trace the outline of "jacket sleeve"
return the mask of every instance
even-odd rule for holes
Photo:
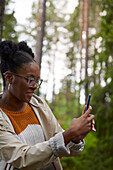
[[[84,147],[84,140],[79,142],[80,143],[76,144],[72,142],[70,142],[66,147],[65,145],[63,136],[62,132],[64,131],[61,127],[57,120],[56,119],[48,105],[47,105],[45,101],[44,102],[45,107],[44,105],[45,109],[46,107],[46,113],[49,113],[49,119],[51,119],[47,122],[51,122],[51,125],[49,126],[51,130],[52,129],[53,130],[52,135],[50,139],[50,145],[55,156],[59,157],[68,156],[68,157],[77,155],[79,153],[82,151],[83,151]],[[49,129],[48,130],[49,132]]]
[[[63,156],[67,157],[74,156],[81,152],[82,150],[83,152],[84,146],[84,140],[79,142],[80,143],[74,144],[76,143],[70,142],[66,147],[65,145],[63,136],[62,132],[59,133],[54,136],[55,137],[50,138],[50,144],[53,152],[55,156],[59,157],[63,157]]]

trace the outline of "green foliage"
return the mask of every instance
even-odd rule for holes
[[[77,42],[80,38],[80,21],[81,23],[80,18],[80,5],[79,5],[75,8],[74,12],[70,15],[70,21],[68,25],[65,27],[72,33],[70,34],[71,36],[70,35],[71,42],[76,43],[74,42],[78,43]]]
[[[18,34],[16,30],[17,22],[15,16],[14,18],[14,14],[15,12],[10,10],[9,8],[9,4],[14,2],[10,1],[12,0],[8,0],[6,1],[5,10],[4,20],[3,33],[3,39],[12,40],[17,41],[18,37]]]
[[[85,169],[89,170],[91,169],[92,170],[96,170],[98,168],[95,163],[96,163],[97,159],[96,161],[95,154],[96,146],[98,141],[96,137],[93,133],[90,133],[85,139],[85,147],[83,151],[79,154],[74,157],[63,158],[61,159],[62,165],[65,170],[69,170],[71,166],[71,170],[79,169],[82,170],[87,170]]]
[[[71,98],[72,100],[67,101],[65,96],[64,93],[61,92],[59,95],[56,95],[55,100],[54,106],[52,103],[50,106],[52,109],[54,114],[61,125],[64,129],[66,129],[70,126],[72,117],[74,117],[75,114],[76,116],[76,103],[74,99],[72,98],[74,98],[72,94]]]
[[[99,158],[102,162],[103,160],[103,169],[107,169],[107,167],[111,170],[113,165],[112,151],[113,149],[113,110],[112,106],[113,100],[113,91],[111,86],[113,85],[113,82],[111,82],[104,87],[103,88],[100,86],[99,85],[93,88],[92,91],[93,95],[92,96],[92,100],[93,112],[95,113],[96,119],[95,117],[96,124],[96,128],[97,130],[96,135],[98,138],[98,142],[95,154],[97,151],[98,153],[98,160]],[[101,167],[100,164],[101,163],[97,162],[99,167]]]
[[[113,9],[113,2],[107,1],[106,0],[102,1],[101,13],[102,12],[106,12],[106,14],[105,15],[101,17],[100,28],[101,32],[99,33],[102,38],[103,38],[103,42],[102,44],[105,49],[105,53],[108,55],[106,56],[111,55],[112,55],[113,47],[113,11],[112,13]]]
[[[90,61],[94,62],[93,68],[95,71],[93,75],[85,81],[92,82],[94,77],[96,74],[95,81],[95,86],[90,88],[92,96],[91,100],[91,104],[93,108],[93,114],[95,114],[95,120],[96,124],[95,125],[97,130],[96,133],[90,133],[85,139],[85,148],[83,152],[76,156],[71,158],[63,158],[61,159],[64,170],[73,170],[77,169],[84,170],[112,170],[113,164],[113,105],[113,48],[113,0],[99,0],[98,3],[99,12],[98,21],[99,22],[98,33],[95,38],[101,37],[102,39],[100,47],[98,47],[102,49],[98,52],[98,48],[95,48],[92,56],[90,59]],[[56,99],[53,111],[57,118],[61,120],[61,124],[64,128],[68,128],[70,123],[73,116],[77,116],[77,109],[79,102],[77,102],[78,98],[77,97],[77,91],[71,89],[73,82],[76,88],[76,82],[72,75],[76,74],[74,67],[76,67],[75,62],[76,64],[76,59],[75,46],[79,45],[79,41],[80,31],[76,30],[80,28],[79,25],[79,17],[80,13],[79,13],[78,9],[81,10],[79,5],[75,10],[70,19],[70,25],[66,28],[72,33],[70,37],[70,41],[74,44],[69,50],[67,54],[68,64],[68,68],[72,71],[71,74],[66,77],[63,83],[62,88],[60,92],[56,97]],[[90,1],[90,5],[92,5],[90,8],[90,27],[94,28],[94,18],[93,7],[95,8],[97,4],[95,1]],[[94,36],[90,37],[90,42],[94,41],[93,40]],[[83,86],[84,80],[79,84]],[[104,87],[102,85],[104,81]],[[92,46],[90,44],[89,48]],[[69,84],[68,86],[67,81]]]

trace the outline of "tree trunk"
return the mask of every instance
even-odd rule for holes
[[[95,27],[96,33],[97,35],[98,27],[98,16],[99,10],[98,9],[98,5],[96,5],[95,12]],[[96,62],[95,55],[94,57],[94,62],[93,60],[94,64],[94,68],[93,71],[94,81],[93,79],[94,83],[94,87],[96,84],[96,77],[95,73],[96,69],[96,65],[95,67]],[[94,51],[96,48],[96,39],[95,37],[94,46]]]
[[[82,50],[84,46],[83,40],[83,36],[82,36],[84,29],[84,0],[82,2],[82,10],[81,14],[82,12],[81,18],[81,22],[82,20],[81,25],[80,38],[80,61],[81,65],[80,74],[80,82],[82,79],[82,68],[83,70],[82,61],[82,57],[83,53],[82,55]]]
[[[85,0],[85,30],[86,34],[85,47],[85,53],[86,51],[85,58],[85,77],[86,81],[85,86],[85,102],[87,100],[88,94],[88,34],[89,20],[89,0]]]
[[[5,0],[0,0],[0,42],[2,40],[2,36],[3,28],[4,18],[5,4]]]
[[[84,46],[83,38],[83,34],[82,36],[84,29],[84,0],[83,0],[80,2],[80,0],[79,1],[79,3],[82,3],[81,6],[81,21],[80,36],[80,82],[82,80],[82,76],[83,64],[83,55],[82,50]],[[80,97],[81,87],[81,83],[79,86],[78,99],[78,103],[77,108],[78,106],[77,111],[79,117],[80,109]]]
[[[88,94],[88,35],[89,19],[89,0],[82,0],[82,16],[81,31],[80,40],[81,44],[81,48],[80,52],[81,58],[81,71],[80,76],[81,74],[80,79],[82,76],[82,68],[83,70],[82,66],[83,58],[85,58],[85,101],[86,101]],[[85,54],[82,53],[82,50],[85,49]],[[85,56],[85,57],[83,56],[84,54]]]
[[[56,81],[55,76],[55,70],[56,56],[57,46],[58,38],[57,27],[56,26],[54,27],[55,33],[55,39],[54,43],[55,47],[53,57],[53,67],[52,71],[53,77],[53,83],[52,96],[52,102],[54,105],[55,99],[55,79]]]
[[[37,28],[40,28],[36,31],[38,31],[36,39],[37,43],[36,41],[36,60],[39,65],[40,70],[41,68],[42,54],[43,40],[44,34],[45,22],[46,8],[46,0],[43,0],[42,13],[40,18],[41,18],[39,23],[39,27]]]

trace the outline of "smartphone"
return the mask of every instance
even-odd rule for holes
[[[89,94],[87,102],[87,106],[86,107],[85,112],[88,110],[91,97],[91,94]]]

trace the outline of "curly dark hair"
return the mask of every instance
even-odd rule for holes
[[[3,84],[5,88],[5,81],[3,73],[7,72],[5,71],[10,71],[16,73],[18,68],[21,68],[22,64],[30,63],[31,62],[35,61],[34,58],[34,53],[33,53],[31,48],[29,47],[25,41],[20,41],[22,42],[17,43],[11,40],[5,40],[0,43],[0,49],[1,65],[1,72],[3,80]]]

